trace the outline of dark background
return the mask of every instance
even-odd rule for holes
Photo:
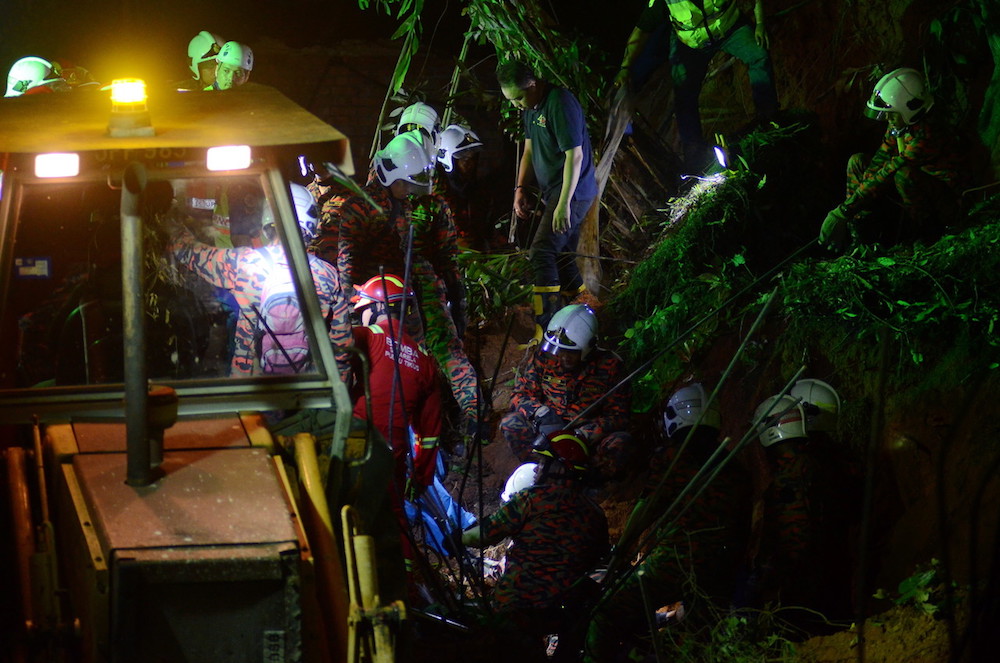
[[[0,65],[5,73],[12,62],[25,55],[67,59],[88,69],[101,82],[124,76],[140,76],[152,81],[185,78],[187,70],[186,55],[187,41],[203,29],[252,46],[268,37],[292,48],[335,45],[343,39],[389,39],[398,25],[398,20],[372,9],[360,10],[357,0],[256,0],[221,2],[189,0],[0,0]],[[569,32],[587,34],[590,40],[618,53],[646,0],[604,3],[587,0],[556,0],[547,4],[558,25]],[[426,0],[423,15],[423,43],[437,54],[456,57],[470,21],[460,14],[463,4],[455,0]]]

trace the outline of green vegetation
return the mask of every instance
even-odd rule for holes
[[[470,250],[462,250],[459,255],[459,265],[467,290],[469,323],[475,327],[504,316],[510,307],[528,303],[531,292],[531,271],[525,252],[502,254],[488,254]]]
[[[945,605],[946,597],[944,582],[941,576],[940,561],[932,558],[927,568],[919,569],[912,575],[900,582],[898,586],[898,596],[891,599],[896,606],[912,606],[928,616],[937,616]],[[889,598],[885,590],[880,589],[874,594],[874,598],[882,599]],[[953,588],[958,586],[953,583]]]
[[[751,170],[760,165],[751,158],[771,148],[799,140],[792,134],[775,131],[754,139],[755,149],[743,149],[748,167],[717,182],[698,183],[685,198],[674,199],[656,214],[662,229],[646,259],[619,280],[612,318],[622,323],[620,351],[634,366],[657,356],[635,385],[634,408],[643,412],[663,397],[660,389],[691,369],[692,360],[724,334],[739,329],[745,316],[755,314],[780,278],[778,304],[771,317],[781,321],[781,350],[790,362],[800,362],[803,356],[822,355],[825,361],[842,362],[833,368],[848,371],[849,364],[871,360],[879,334],[886,332],[896,354],[894,375],[898,383],[917,382],[913,377],[937,371],[937,363],[949,352],[949,364],[967,372],[1000,367],[1000,292],[994,286],[1000,263],[1000,195],[983,201],[966,212],[961,229],[954,229],[930,245],[860,246],[843,256],[833,256],[816,247],[789,261],[774,278],[756,281],[811,240],[818,223],[788,230],[768,218],[823,218],[816,214],[790,212],[778,192],[788,189],[772,183],[771,173],[756,176]],[[695,326],[724,302],[727,307]]]

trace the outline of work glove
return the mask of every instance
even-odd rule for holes
[[[533,422],[538,433],[543,437],[551,433],[561,430],[565,427],[565,422],[561,417],[551,410],[548,405],[543,405],[536,410],[533,416]]]
[[[838,252],[843,250],[848,234],[848,229],[847,216],[839,206],[829,212],[822,224],[819,236],[819,243],[829,250]]]

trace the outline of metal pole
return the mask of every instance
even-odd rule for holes
[[[146,186],[146,174],[144,166],[138,163],[129,163],[123,174],[121,206],[122,282],[124,349],[124,381],[127,442],[127,472],[126,483],[131,486],[145,486],[153,482],[147,415],[148,411],[145,325],[143,299],[143,226],[139,210],[139,198]]]

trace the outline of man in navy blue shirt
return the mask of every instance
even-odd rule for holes
[[[535,341],[539,342],[551,316],[565,303],[584,291],[583,280],[575,261],[581,223],[597,195],[592,149],[581,104],[571,92],[541,79],[523,63],[508,60],[498,66],[496,74],[504,96],[523,112],[525,141],[514,192],[513,208],[519,218],[528,218],[532,210],[526,187],[535,183],[540,188],[544,211],[528,251],[534,274]]]

